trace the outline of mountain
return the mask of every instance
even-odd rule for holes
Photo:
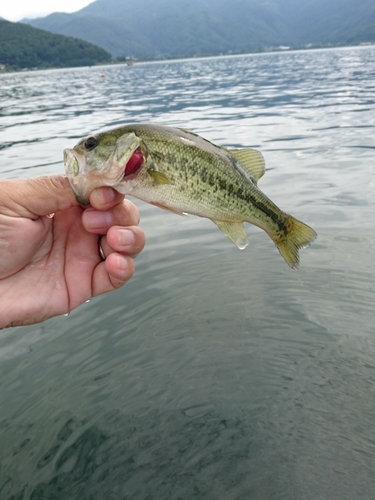
[[[169,0],[97,0],[79,11],[71,14],[54,13],[44,18],[23,21],[33,26],[57,33],[79,37],[103,47],[115,56],[129,56],[145,58],[175,57],[251,51],[279,45],[298,46],[309,44],[318,45],[355,43],[365,41],[375,41],[375,2],[370,0]]]
[[[375,41],[375,3],[371,0],[307,0],[303,2],[292,0],[285,0],[285,3],[290,3],[290,7],[293,12],[291,16],[291,28],[296,34],[299,40],[304,43],[323,44],[344,44],[357,43],[369,41]]]
[[[111,60],[111,55],[102,48],[89,43],[85,41],[70,37],[55,34],[23,24],[0,20],[0,64],[12,69],[31,68],[36,67],[40,68],[61,67],[91,65],[98,63],[106,62]]]

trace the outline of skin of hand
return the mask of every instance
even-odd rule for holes
[[[91,298],[121,287],[131,278],[134,272],[134,259],[144,246],[145,238],[143,231],[138,227],[139,213],[135,205],[111,188],[105,187],[94,190],[91,195],[89,207],[84,208],[78,204],[67,178],[62,176],[50,176],[31,179],[0,179],[0,328],[33,324],[55,316],[65,314]],[[103,262],[99,252],[99,241],[105,257]]]

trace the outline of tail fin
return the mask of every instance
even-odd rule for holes
[[[289,215],[287,215],[286,224],[286,232],[282,239],[279,235],[277,239],[271,236],[279,251],[289,266],[294,269],[298,269],[299,263],[299,249],[307,247],[314,241],[317,236],[316,232],[312,228]]]

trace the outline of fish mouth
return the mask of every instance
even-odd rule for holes
[[[83,151],[80,143],[72,149],[64,149],[64,163],[66,174],[77,199],[81,204],[85,205],[89,204],[89,197],[94,188],[105,186],[109,186],[124,194],[133,187],[131,181],[141,172],[145,159],[140,147],[140,140],[135,134],[131,133],[120,137],[116,142],[111,154],[106,157],[101,153]]]
[[[74,153],[75,152],[71,149],[64,149],[64,163],[66,174],[73,177],[77,176],[79,173],[80,168],[79,165],[79,161]]]
[[[65,149],[63,153],[64,155],[64,163],[65,171],[70,183],[72,189],[75,194],[77,199],[82,205],[86,205],[89,203],[88,196],[82,193],[82,188],[78,180],[82,177],[80,174],[83,169],[85,161],[83,155],[80,155],[72,149]]]

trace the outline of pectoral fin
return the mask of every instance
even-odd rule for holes
[[[232,222],[212,220],[218,227],[229,239],[235,243],[237,247],[241,250],[245,249],[249,243],[247,235],[244,227],[242,222]]]
[[[154,170],[148,170],[148,172],[153,179],[156,185],[157,184],[171,184],[170,180],[162,173],[158,171]]]
[[[254,178],[256,182],[264,175],[265,171],[265,163],[264,159],[262,155],[259,151],[252,149],[232,149],[227,151],[247,169]]]

